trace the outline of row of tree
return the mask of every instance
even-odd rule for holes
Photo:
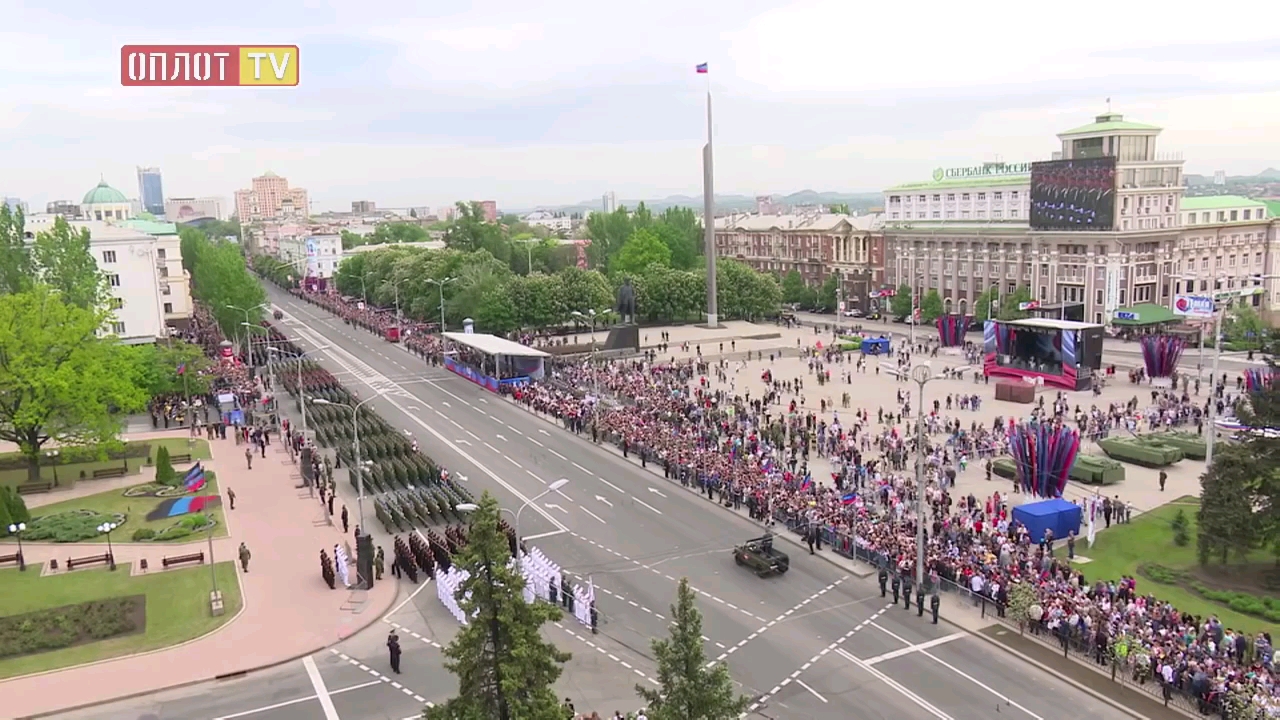
[[[184,268],[190,273],[192,297],[210,311],[227,337],[243,336],[242,322],[257,323],[263,318],[266,300],[265,290],[249,271],[240,245],[224,238],[212,239],[199,229],[186,227],[180,230],[181,246]]]
[[[468,541],[455,558],[455,565],[469,574],[457,591],[460,608],[472,621],[463,627],[444,651],[447,669],[458,678],[459,694],[447,702],[423,711],[424,720],[564,720],[565,715],[554,686],[571,656],[542,637],[541,626],[560,618],[560,609],[546,602],[525,603],[522,593],[526,580],[509,564],[510,550],[506,534],[500,528],[500,510],[497,500],[486,491],[469,520]],[[702,636],[702,619],[686,578],[679,583],[677,602],[671,607],[670,637],[652,640],[651,647],[657,666],[658,689],[636,685],[637,695],[646,703],[649,720],[733,720],[745,712],[750,700],[736,692],[726,664],[720,662],[708,668]]]
[[[629,278],[635,287],[639,319],[656,322],[699,319],[706,307],[705,269],[679,270],[655,261],[634,271],[612,275],[570,266],[551,274],[519,275],[484,248],[471,251],[394,246],[357,255],[342,262],[334,278],[338,291],[383,307],[398,307],[405,316],[424,322],[439,322],[442,299],[446,324],[456,327],[469,317],[486,332],[504,333],[521,328],[542,328],[561,324],[573,319],[573,312],[602,315],[613,309],[618,286]],[[724,319],[759,319],[776,313],[782,298],[779,285],[771,275],[756,272],[737,261],[722,259],[717,264],[719,313]],[[296,269],[262,255],[254,260],[257,271],[284,286],[297,281]]]

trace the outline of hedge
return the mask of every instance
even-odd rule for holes
[[[59,466],[115,460],[146,458],[150,456],[151,445],[147,443],[127,443],[123,446],[104,452],[99,446],[85,447],[66,447],[57,449],[59,454],[53,457],[47,457],[42,454],[40,462],[41,467]],[[28,459],[19,453],[10,453],[0,457],[0,470],[25,470],[29,467]]]

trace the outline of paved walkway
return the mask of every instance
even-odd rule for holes
[[[313,524],[322,515],[318,500],[300,496],[291,477],[295,467],[275,443],[250,471],[244,470],[243,449],[231,440],[216,440],[211,443],[214,459],[205,463],[218,474],[220,489],[235,488],[237,509],[228,512],[231,537],[215,540],[215,556],[220,560],[234,560],[239,543],[245,542],[253,554],[248,574],[240,574],[244,611],[213,633],[178,647],[0,682],[0,696],[7,698],[2,712],[7,718],[39,715],[208,680],[223,675],[253,670],[303,656],[336,642],[373,623],[389,609],[398,591],[395,582],[381,582],[369,594],[359,613],[350,610],[351,591],[329,589],[320,578],[318,554],[344,538],[331,526]],[[146,556],[155,573],[162,555],[207,549],[207,541],[178,546],[114,543],[119,563]],[[77,545],[30,544],[26,549],[31,563],[76,554]],[[87,554],[104,552],[102,545],[92,545]]]

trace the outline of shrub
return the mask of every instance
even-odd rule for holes
[[[0,618],[0,658],[23,655],[63,648],[82,643],[96,641],[143,630],[137,621],[139,608],[145,613],[145,595],[118,598],[110,598]]]
[[[1173,540],[1176,545],[1180,547],[1185,547],[1189,542],[1189,523],[1185,511],[1179,508],[1171,523],[1171,528],[1173,532]]]
[[[170,461],[170,455],[166,447],[161,445],[156,453],[156,482],[167,486],[171,486],[175,484],[177,480],[177,475]]]
[[[132,535],[132,541],[139,542],[150,540],[152,540],[156,535],[155,531],[149,528],[138,528]]]
[[[37,517],[28,523],[28,527],[23,536],[24,540],[36,542],[46,541],[60,543],[82,542],[99,536],[98,526],[105,522],[125,523],[126,516],[122,514],[108,515],[91,510],[74,510],[70,511]]]

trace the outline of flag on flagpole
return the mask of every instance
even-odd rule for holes
[[[702,63],[697,65],[696,66],[696,72],[699,74],[708,74],[708,63]]]
[[[856,503],[857,497],[856,493],[851,492],[842,496],[841,501],[843,505],[851,505]]]
[[[179,363],[176,370],[177,375],[182,375],[185,373],[186,365],[185,363]]]

